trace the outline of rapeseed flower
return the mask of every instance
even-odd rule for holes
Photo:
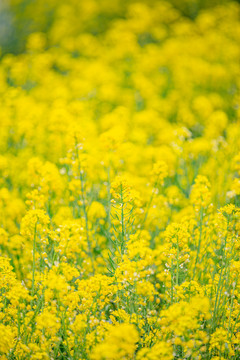
[[[6,360],[45,360],[49,359],[94,360],[186,359],[193,360],[227,359],[236,360],[240,359],[240,282],[240,237],[240,181],[239,64],[239,4],[235,1],[166,0],[137,1],[131,0],[47,1],[10,0],[0,5],[0,98],[1,118],[0,145],[0,358]]]

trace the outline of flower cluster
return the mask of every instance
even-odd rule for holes
[[[4,360],[207,360],[240,359],[240,150],[239,93],[239,2],[232,0],[168,0],[135,1],[131,0],[46,1],[13,0],[0,2],[0,107],[1,111],[0,152],[0,358]]]

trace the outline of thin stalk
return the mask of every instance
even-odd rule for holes
[[[191,280],[194,280],[195,274],[196,273],[196,269],[199,257],[201,245],[202,231],[203,215],[203,207],[201,207],[200,212],[200,225],[198,245],[196,258],[195,263],[193,274],[193,279]]]
[[[173,261],[171,258],[171,304],[173,304]]]
[[[86,203],[84,195],[84,189],[83,172],[81,169],[80,162],[79,153],[77,145],[77,139],[75,145],[76,149],[76,153],[78,162],[78,167],[79,177],[81,185],[81,194],[82,206],[84,215],[86,232],[86,236],[87,240],[89,257],[90,257],[92,266],[93,273],[94,275],[95,271],[93,257],[90,240],[89,236],[88,217],[86,207]]]
[[[231,298],[230,311],[229,316],[228,329],[228,333],[227,337],[229,338],[229,334],[231,321],[231,318],[233,307],[234,294],[235,286],[232,290]]]
[[[178,238],[177,241],[177,266],[176,281],[176,285],[179,285],[179,251]]]
[[[36,260],[36,233],[37,223],[36,221],[34,230],[33,247],[33,261],[32,278],[32,285],[31,294],[33,297],[34,293],[35,279]]]
[[[120,192],[121,196],[121,250],[123,256],[124,248],[125,237],[124,220],[124,208],[123,197],[122,184],[121,187],[121,194]]]
[[[141,231],[147,219],[148,215],[152,202],[154,198],[155,193],[155,189],[156,189],[158,184],[159,176],[158,176],[154,184],[154,188],[153,186],[154,191],[152,193],[148,203],[147,206],[146,212],[142,223],[141,226]]]
[[[220,304],[222,292],[223,286],[222,280],[223,270],[223,261],[225,264],[225,275],[226,273],[226,261],[225,254],[227,238],[229,226],[229,218],[228,220],[226,234],[224,241],[224,245],[222,259],[221,267],[220,276],[218,284],[216,298],[214,306],[213,321],[213,325],[214,325],[216,317]]]

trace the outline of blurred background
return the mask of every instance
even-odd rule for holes
[[[67,36],[86,32],[96,36],[102,33],[108,29],[112,20],[121,19],[125,19],[127,15],[126,13],[129,5],[136,3],[146,4],[147,6],[156,5],[156,3],[161,3],[161,0],[138,0],[137,2],[132,0],[90,0],[86,1],[80,0],[72,0],[68,1],[58,0],[0,0],[0,44],[1,54],[10,53],[17,54],[25,51],[26,45],[26,40],[31,33],[36,32],[41,32],[49,34],[49,40],[52,45],[59,42],[57,34],[59,28],[59,34]],[[213,7],[217,5],[223,5],[231,1],[226,0],[167,0],[182,16],[191,19],[195,19],[202,10]],[[240,2],[239,0],[234,2]]]

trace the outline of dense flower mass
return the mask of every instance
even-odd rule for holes
[[[161,360],[240,360],[240,171],[239,70],[240,47],[239,2],[210,0],[115,0],[59,0],[3,0],[0,5],[0,42],[1,46],[0,75],[0,358],[4,360]]]

